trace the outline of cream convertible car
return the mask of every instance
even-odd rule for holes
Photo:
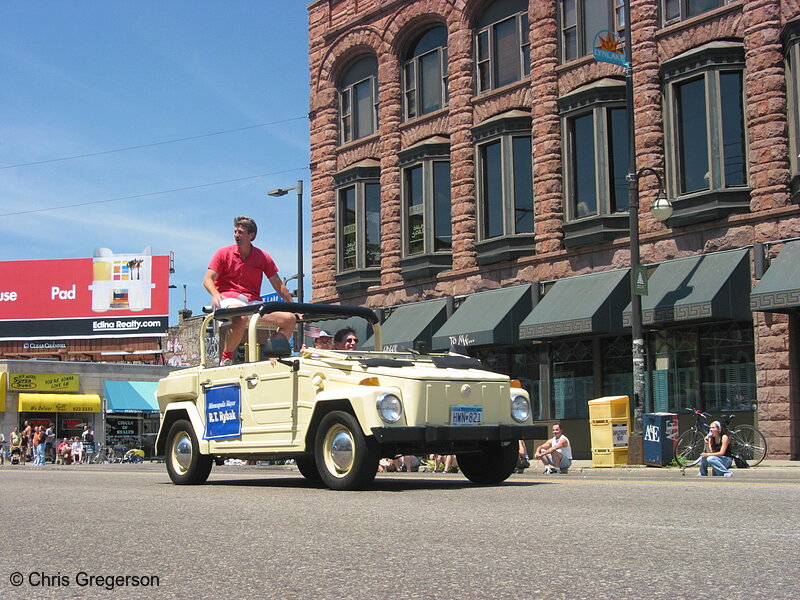
[[[162,418],[156,444],[158,454],[165,454],[168,473],[175,484],[200,484],[208,478],[213,463],[222,464],[225,459],[262,460],[294,459],[302,475],[338,490],[362,489],[374,479],[380,458],[399,455],[455,454],[464,476],[478,484],[497,484],[507,479],[516,467],[519,439],[545,439],[546,427],[533,424],[528,393],[506,376],[486,371],[476,359],[453,353],[381,352],[380,324],[373,310],[357,307],[268,302],[257,305],[215,311],[202,322],[204,332],[214,319],[223,321],[235,316],[249,316],[243,362],[228,367],[209,366],[202,340],[200,366],[176,371],[160,381],[157,393]],[[306,350],[294,357],[286,340],[281,337],[270,338],[258,325],[260,315],[278,311],[303,312],[305,321],[359,316],[373,324],[376,351]]]

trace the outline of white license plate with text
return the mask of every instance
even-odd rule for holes
[[[464,426],[481,425],[483,421],[483,406],[452,406],[450,416],[451,416],[450,423],[451,426]]]

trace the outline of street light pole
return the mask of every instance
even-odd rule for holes
[[[628,151],[629,155],[628,174],[628,201],[630,244],[631,308],[633,395],[631,399],[632,424],[628,444],[629,449],[628,458],[629,464],[642,464],[643,441],[644,361],[644,343],[642,329],[641,296],[636,293],[636,278],[640,270],[639,227],[639,203],[635,135],[635,127],[633,102],[634,98],[630,6],[630,0],[625,0],[623,11],[625,23],[626,99],[628,134]]]
[[[660,221],[666,221],[672,214],[672,205],[666,197],[662,177],[657,170],[647,167],[637,170],[635,137],[634,96],[630,0],[624,0],[626,81],[626,98],[629,148],[628,183],[628,200],[630,243],[631,311],[633,399],[631,397],[632,423],[628,445],[629,449],[628,460],[629,464],[643,464],[643,420],[645,397],[645,345],[643,331],[641,295],[646,293],[647,275],[640,262],[639,217],[639,179],[647,173],[655,175],[658,181],[659,190],[651,208],[653,216]]]
[[[276,197],[284,196],[294,189],[297,193],[297,295],[297,302],[304,303],[303,245],[303,214],[302,210],[303,180],[298,180],[296,186],[288,188],[280,188],[268,191],[268,195]],[[298,327],[295,337],[295,350],[299,350],[303,343],[304,331],[302,320],[297,322]]]

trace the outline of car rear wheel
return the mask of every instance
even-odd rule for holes
[[[199,445],[192,426],[188,420],[178,420],[171,427],[167,438],[166,457],[167,470],[173,483],[180,485],[192,485],[204,483],[209,475],[213,464],[211,455],[202,455],[199,451]]]
[[[308,457],[299,457],[295,459],[295,462],[299,472],[307,479],[310,481],[320,481],[321,479],[320,473],[313,455]]]
[[[327,414],[322,420],[316,434],[315,455],[317,468],[322,480],[329,488],[337,490],[351,490],[363,488],[373,480],[377,472],[379,457],[379,449],[375,440],[364,435],[356,418],[347,412],[334,411]]]
[[[506,480],[516,468],[518,453],[518,445],[517,441],[504,445],[500,443],[485,443],[479,453],[456,453],[458,464],[463,474],[471,481],[478,484],[496,484]]]

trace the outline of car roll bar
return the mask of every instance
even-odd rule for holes
[[[304,320],[316,320],[335,317],[359,317],[368,321],[373,327],[375,343],[375,351],[380,352],[382,348],[381,339],[380,320],[373,310],[365,307],[273,301],[237,307],[216,309],[208,314],[203,321],[200,339],[201,366],[206,367],[206,352],[205,333],[212,320],[227,321],[235,317],[243,317],[250,316],[247,328],[249,339],[255,339],[255,331],[261,316],[275,312],[286,312],[304,315]],[[251,348],[252,356],[248,356],[248,361],[257,361],[257,349]]]

